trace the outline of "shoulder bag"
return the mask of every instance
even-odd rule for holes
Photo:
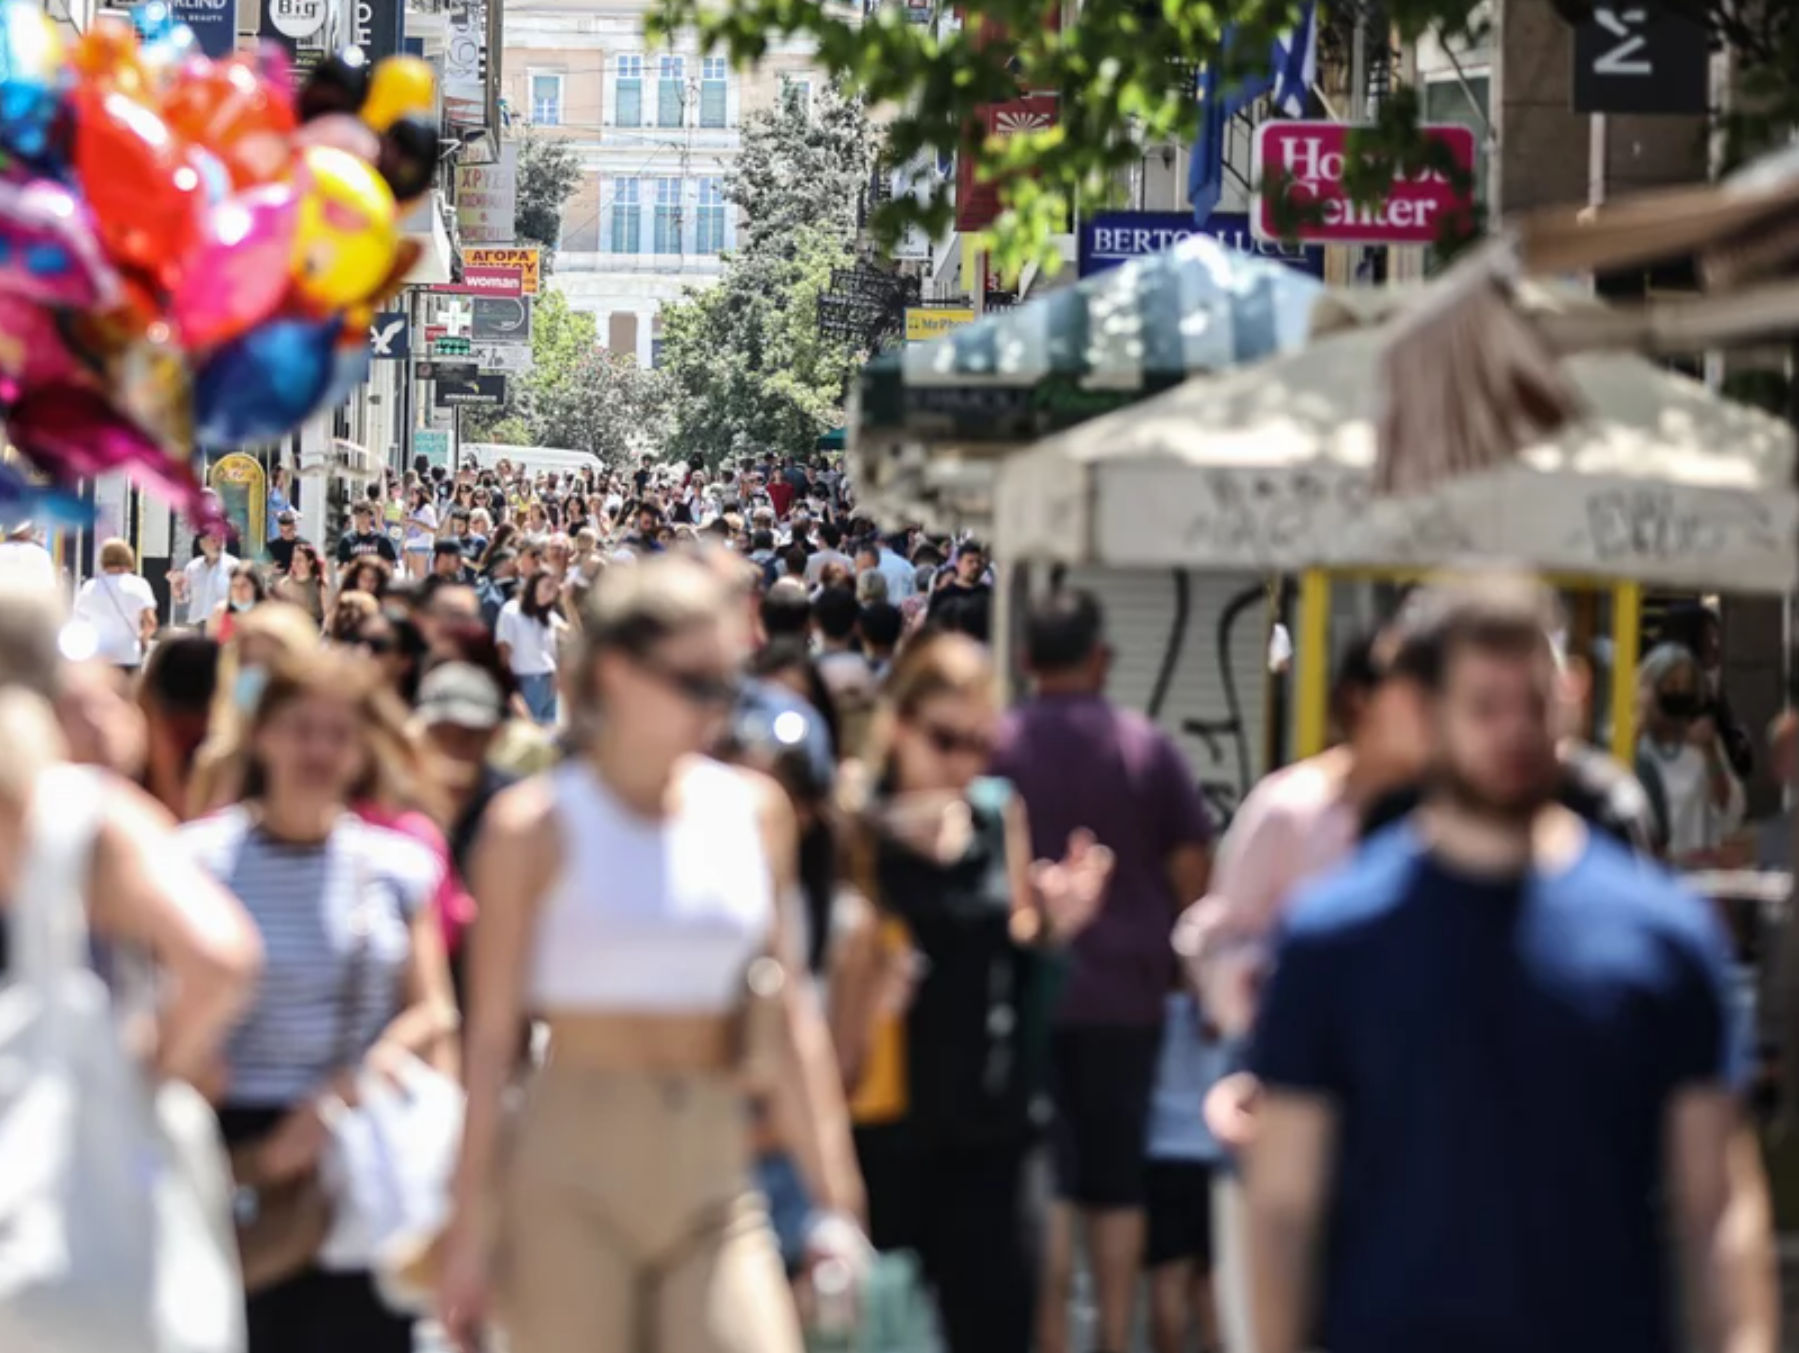
[[[319,1167],[287,1180],[262,1179],[258,1162],[259,1142],[234,1149],[231,1159],[236,1185],[237,1239],[246,1291],[255,1293],[277,1285],[314,1264],[333,1228],[335,1209],[332,1193]],[[368,958],[371,912],[360,852],[353,866],[354,895],[351,910],[352,947],[339,993],[334,1066],[350,1068],[359,1060],[356,1038],[356,1009],[364,984]]]

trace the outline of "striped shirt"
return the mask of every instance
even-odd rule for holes
[[[259,927],[265,950],[265,969],[255,1004],[228,1040],[229,1104],[234,1107],[286,1106],[311,1093],[342,1067],[346,1047],[353,1061],[372,1045],[401,1007],[410,948],[409,923],[437,889],[442,865],[417,840],[345,815],[324,844],[296,846],[274,840],[254,825],[246,809],[234,807],[182,827],[181,840],[193,858],[241,900]]]

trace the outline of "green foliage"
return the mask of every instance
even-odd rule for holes
[[[657,373],[638,368],[634,357],[612,354],[598,347],[595,316],[570,309],[561,293],[547,289],[536,300],[533,319],[532,372],[509,383],[508,403],[479,420],[473,410],[464,415],[470,439],[591,451],[612,465],[655,448],[660,443],[665,411],[664,385]]]
[[[776,248],[808,226],[818,226],[848,238],[857,228],[859,211],[874,164],[874,134],[862,106],[828,88],[820,92],[809,113],[795,91],[785,91],[776,110],[753,114],[744,121],[740,152],[724,187],[727,199],[742,209],[747,219],[745,250]]]
[[[520,243],[536,243],[542,246],[542,267],[547,273],[553,265],[554,248],[559,238],[562,213],[567,202],[579,188],[582,170],[578,157],[566,143],[527,134],[520,143],[515,234]]]
[[[1191,141],[1199,127],[1195,71],[1212,62],[1226,84],[1264,59],[1270,43],[1298,15],[1298,0],[1087,0],[1060,30],[1049,27],[1063,0],[964,0],[965,23],[911,24],[897,3],[882,3],[868,14],[842,0],[657,0],[647,25],[652,38],[697,28],[704,46],[725,51],[740,68],[762,59],[776,41],[799,36],[815,42],[822,67],[870,105],[896,111],[888,129],[892,163],[965,148],[983,107],[1034,92],[1061,94],[1058,122],[1048,129],[975,145],[977,176],[999,185],[1004,211],[985,238],[1002,270],[1034,257],[1053,267],[1048,237],[1064,228],[1072,207],[1087,212],[1102,207],[1117,173],[1135,163],[1145,145]],[[1799,7],[1782,0],[1747,6],[1732,0],[1665,0],[1667,7],[1696,19],[1735,51],[1743,92],[1723,119],[1729,145],[1738,158],[1782,142],[1799,117]],[[1386,0],[1378,12],[1402,42],[1431,30],[1446,39],[1476,36],[1488,9],[1477,0]],[[1363,192],[1378,198],[1395,163],[1423,153],[1414,115],[1402,109],[1383,117],[1384,126],[1351,142],[1364,155]],[[919,225],[936,238],[954,220],[948,185],[938,185],[924,201],[902,198],[883,204],[872,223],[879,239],[889,246],[907,225]],[[1340,29],[1355,6],[1324,5],[1326,18]],[[1583,0],[1551,0],[1565,15],[1576,15]],[[1465,238],[1440,240],[1440,251],[1453,252]]]
[[[840,424],[847,382],[865,355],[819,334],[817,298],[829,288],[832,270],[853,264],[858,205],[873,168],[874,137],[861,105],[826,90],[808,117],[795,99],[784,99],[780,108],[745,120],[741,151],[725,191],[748,215],[742,250],[727,258],[720,282],[708,288],[690,288],[679,303],[663,308],[663,353],[659,375],[666,381],[671,412],[664,448],[674,458],[701,457],[712,465],[729,455],[764,449],[779,452],[809,452],[820,434]]]
[[[1094,210],[1104,202],[1116,174],[1136,162],[1145,144],[1191,140],[1198,128],[1195,72],[1201,63],[1217,61],[1227,82],[1264,60],[1271,43],[1298,16],[1298,0],[1088,0],[1072,23],[1051,28],[1061,0],[969,0],[962,26],[908,24],[900,6],[884,3],[866,17],[836,0],[659,0],[648,23],[653,37],[695,26],[705,46],[723,48],[740,67],[761,59],[774,41],[800,34],[815,41],[823,67],[871,106],[897,110],[887,129],[893,162],[962,149],[982,107],[1035,91],[1061,94],[1059,121],[1049,129],[985,141],[976,148],[978,176],[999,185],[1005,211],[987,236],[998,265],[1009,269],[1031,258],[1048,259],[1048,236],[1065,228],[1072,209]],[[889,244],[908,223],[938,235],[952,226],[949,186],[939,185],[925,201],[897,200],[884,204],[873,223],[878,236]],[[1386,12],[1403,30],[1467,27],[1476,0],[1396,0]],[[1221,40],[1228,24],[1234,35],[1221,57]]]

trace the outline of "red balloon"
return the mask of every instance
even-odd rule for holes
[[[236,186],[242,188],[287,177],[292,156],[288,140],[297,125],[290,99],[284,98],[272,81],[256,69],[250,57],[241,56],[218,62],[194,63],[183,71],[163,104],[163,117],[173,132],[186,143],[208,150],[225,164]]]
[[[114,260],[161,276],[186,254],[198,235],[207,198],[203,176],[188,160],[185,147],[156,112],[120,94],[81,89],[75,96],[76,125],[74,167],[96,222],[97,232]]]

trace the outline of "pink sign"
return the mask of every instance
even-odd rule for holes
[[[1432,125],[1420,128],[1425,136],[1446,146],[1457,164],[1470,175],[1468,191],[1458,191],[1443,175],[1432,172],[1394,182],[1383,200],[1365,205],[1354,203],[1342,184],[1351,125],[1337,122],[1273,120],[1262,123],[1256,131],[1252,177],[1259,186],[1282,180],[1288,201],[1322,208],[1322,222],[1297,225],[1291,238],[1317,243],[1400,245],[1435,244],[1447,223],[1470,216],[1473,203],[1472,177],[1476,145],[1473,130],[1457,125]],[[1255,238],[1272,242],[1286,239],[1273,223],[1270,198],[1259,190],[1252,202],[1251,221]]]
[[[464,282],[460,284],[447,284],[435,286],[430,289],[442,294],[470,295],[517,298],[523,295],[521,269],[514,267],[471,267],[464,268]]]

